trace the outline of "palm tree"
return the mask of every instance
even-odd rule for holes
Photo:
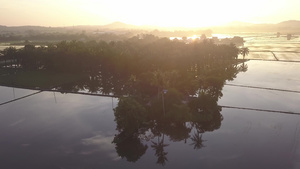
[[[158,97],[159,99],[160,89],[162,89],[164,85],[164,73],[159,70],[155,70],[153,73],[153,76],[151,81],[152,83],[152,85],[156,86],[158,90]]]
[[[154,144],[150,146],[154,149],[152,150],[155,150],[155,156],[157,156],[157,164],[159,164],[163,166],[165,165],[166,161],[168,161],[167,156],[168,153],[164,151],[164,147],[168,146],[170,144],[164,144],[164,134],[163,134],[161,142],[158,135],[158,143],[156,143],[152,141],[150,141]]]
[[[240,49],[240,54],[244,55],[243,56],[243,59],[245,59],[245,56],[249,54],[249,49],[246,47],[244,47]]]
[[[197,131],[197,133],[196,131],[192,137],[191,138],[192,142],[193,143],[189,144],[194,146],[194,149],[202,149],[200,148],[204,147],[203,142],[206,141],[202,139],[202,132],[201,135],[199,131]]]

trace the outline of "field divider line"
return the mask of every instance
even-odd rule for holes
[[[284,92],[299,93],[300,93],[300,91],[292,90],[282,89],[274,88],[262,87],[254,86],[242,85],[236,84],[232,84],[228,83],[230,84],[226,84],[224,85],[231,86],[240,87],[251,88],[258,89],[267,90],[271,90]]]
[[[300,53],[300,51],[278,51],[264,50],[252,50],[248,53],[254,52],[252,53],[261,52],[272,52],[285,53]]]
[[[293,112],[287,111],[274,110],[266,109],[251,108],[241,107],[231,106],[227,106],[219,105],[219,107],[233,109],[248,110],[256,111],[267,112],[278,113],[285,114],[300,115],[300,113]]]
[[[44,89],[41,91],[53,92],[57,92],[71,94],[78,94],[82,95],[95,96],[109,97],[118,98],[123,96],[120,95],[111,95],[105,94],[91,93],[79,92],[75,92],[64,90],[58,90],[48,89]]]
[[[17,98],[6,102],[0,103],[0,106],[13,102],[15,102],[15,101],[23,99],[37,94],[42,92],[44,91],[39,91],[28,95]]]
[[[280,62],[286,62],[299,63],[300,61],[292,60],[280,60],[276,61],[278,60],[263,59],[246,59],[249,60],[262,61],[267,61]]]
[[[271,52],[276,60],[279,61],[279,60],[276,56],[274,52],[271,51]]]

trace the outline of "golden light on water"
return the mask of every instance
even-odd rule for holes
[[[199,38],[200,37],[196,35],[192,35],[194,36],[190,37],[190,39],[195,40]]]

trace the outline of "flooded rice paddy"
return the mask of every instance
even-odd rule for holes
[[[291,61],[300,61],[300,39],[298,35],[291,39],[292,40],[287,40],[287,37],[283,35],[277,38],[275,34],[251,34],[247,36],[245,36],[244,40],[246,41],[244,45],[249,48],[250,54],[245,58],[249,59],[270,60]]]
[[[264,169],[268,168],[277,169],[300,169],[300,64],[297,52],[299,39],[294,39],[293,45],[296,50],[292,52],[286,52],[286,44],[282,48],[273,46],[270,52],[251,52],[251,50],[267,50],[266,47],[256,47],[249,41],[250,54],[245,58],[253,60],[246,62],[248,70],[238,74],[234,81],[227,81],[222,91],[223,95],[217,103],[221,108],[221,119],[217,119],[215,123],[221,125],[210,126],[211,130],[207,130],[200,134],[193,128],[183,140],[182,130],[174,130],[172,134],[166,135],[154,136],[147,132],[139,137],[139,141],[133,140],[122,147],[112,142],[118,133],[113,109],[118,105],[118,98],[72,94],[64,94],[57,92],[38,91],[6,87],[0,87],[0,142],[1,146],[0,153],[0,168],[11,168],[15,169],[28,168],[35,169],[42,168],[46,169],[109,168],[198,168],[214,169],[218,168],[231,169],[235,168],[252,169]],[[162,146],[160,150],[156,149],[158,145]],[[276,54],[277,60],[274,56],[271,52]],[[260,54],[254,57],[255,53]]]

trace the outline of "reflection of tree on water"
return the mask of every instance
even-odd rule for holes
[[[144,154],[148,147],[147,145],[143,145],[139,137],[139,134],[143,128],[142,124],[146,121],[146,117],[145,108],[140,105],[135,99],[131,98],[121,98],[115,110],[115,120],[117,123],[117,128],[120,133],[116,135],[113,141],[116,145],[116,150],[120,157],[125,157],[128,161],[135,162]]]
[[[139,138],[138,139],[137,135],[129,135],[125,132],[122,132],[116,136],[115,137],[113,141],[114,144],[115,142],[116,147],[116,151],[120,157],[124,158],[124,157],[128,160],[126,161],[134,162],[138,160],[146,151],[148,147],[148,146],[143,144]]]
[[[128,96],[119,98],[118,106],[115,109],[115,119],[119,133],[115,137],[114,141],[117,151],[121,157],[126,157],[129,162],[132,155],[130,153],[137,152],[136,156],[136,160],[142,156],[146,151],[146,145],[150,144],[155,153],[154,154],[157,158],[157,163],[164,166],[168,160],[166,148],[171,146],[173,142],[181,142],[185,143],[189,140],[193,149],[200,149],[204,147],[203,133],[213,131],[220,128],[223,117],[221,114],[221,108],[217,103],[222,96],[222,89],[226,80],[233,80],[239,72],[248,70],[245,64],[241,65],[236,60],[235,54],[239,51],[233,46],[223,46],[213,53],[215,46],[209,42],[205,42],[202,47],[195,45],[193,50],[199,50],[203,56],[199,58],[193,55],[178,62],[167,64],[165,68],[158,66],[147,71],[138,73],[127,77],[127,82],[122,84],[122,92]],[[130,141],[134,137],[135,141],[142,151],[136,151],[138,147],[133,147],[133,151],[126,153],[120,152],[120,150],[127,150],[131,143],[121,143],[119,138],[124,138],[123,141]],[[219,56],[222,55],[222,50],[228,50],[227,55]],[[144,140],[144,138],[147,133],[153,137]],[[173,64],[177,64],[178,68],[171,66]],[[126,81],[126,79],[120,79],[117,81]],[[169,139],[167,144],[165,137]],[[225,57],[234,56],[230,59]]]
[[[142,144],[142,142],[148,142],[154,151],[157,158],[157,163],[164,166],[168,160],[167,156],[168,152],[164,149],[173,143],[165,143],[165,136],[167,136],[171,142],[182,142],[186,143],[190,138],[192,149],[200,149],[205,147],[203,138],[203,134],[208,131],[213,131],[220,128],[223,117],[220,113],[222,108],[217,105],[218,99],[222,97],[222,89],[226,80],[231,79],[241,70],[241,66],[233,66],[228,68],[225,76],[213,78],[204,77],[197,81],[199,88],[194,90],[194,94],[190,95],[184,94],[175,88],[168,88],[167,92],[163,93],[163,97],[154,93],[152,98],[143,98],[138,95],[134,96],[120,97],[118,105],[115,109],[115,119],[119,133],[115,137],[113,143],[115,143],[118,154],[122,157],[126,157],[129,162],[134,160],[129,160],[133,152],[137,152],[136,156],[136,160],[145,153],[147,148],[146,144]],[[132,146],[131,143],[120,143],[120,137],[126,137],[125,142],[130,141],[135,142],[141,151],[136,151],[138,147],[132,147],[132,151],[128,149],[128,147]],[[146,132],[151,133],[152,136],[157,137],[157,141],[154,139],[142,139]],[[165,102],[164,107],[162,107],[163,98]],[[126,153],[120,150],[131,151]],[[133,137],[135,140],[131,141]]]
[[[119,132],[115,137],[113,143],[115,143],[117,152],[121,157],[125,157],[129,161],[133,161],[132,158],[134,156],[136,160],[146,152],[147,146],[143,144],[148,139],[143,139],[143,136],[150,132],[153,137],[148,141],[154,151],[157,158],[157,163],[162,165],[166,164],[168,152],[166,152],[165,148],[173,143],[165,143],[165,136],[168,136],[170,142],[186,142],[189,138],[192,142],[193,149],[199,149],[205,146],[203,144],[202,134],[208,131],[212,131],[219,128],[223,119],[220,113],[221,110],[216,103],[217,99],[211,99],[205,100],[203,95],[196,98],[190,98],[192,99],[189,104],[178,102],[178,99],[170,89],[170,95],[166,94],[166,115],[163,114],[161,104],[159,104],[160,99],[155,98],[154,101],[149,104],[144,104],[137,100],[139,98],[130,97],[120,98],[119,104],[115,109],[115,119],[117,124],[117,128]],[[133,141],[137,145],[133,146]],[[132,155],[136,151],[136,156]],[[204,99],[205,103],[200,102]],[[156,142],[153,138],[157,138]]]
[[[190,144],[194,146],[194,149],[200,149],[205,146],[203,144],[204,140],[202,138],[202,132],[200,135],[200,132],[196,131],[198,132],[193,133],[195,134],[191,137],[192,143]]]
[[[160,164],[163,166],[165,165],[166,161],[168,161],[167,156],[167,154],[169,153],[165,152],[164,148],[170,144],[164,144],[164,134],[162,134],[162,138],[161,141],[159,136],[156,138],[158,138],[157,143],[153,141],[151,141],[152,143],[151,147],[152,147],[154,151],[155,149],[155,156],[157,156],[157,162],[155,163]]]

